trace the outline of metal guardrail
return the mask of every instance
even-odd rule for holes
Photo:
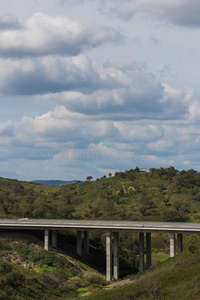
[[[200,223],[192,223],[158,222],[150,222],[128,221],[124,221],[88,220],[71,220],[49,219],[34,219],[23,218],[19,219],[0,219],[0,229],[48,229],[57,230],[55,229],[64,230],[70,229],[79,230],[86,230],[113,231],[127,231],[146,232],[144,231],[152,232],[156,232],[193,233],[200,233]]]

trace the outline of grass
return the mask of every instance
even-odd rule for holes
[[[168,254],[160,253],[152,253],[152,255],[151,256],[153,260],[154,258],[158,259],[162,262],[167,261],[165,260],[169,259],[170,256]]]
[[[90,295],[92,293],[87,289],[89,288],[80,288],[76,291],[78,292],[78,297],[85,297]]]
[[[51,266],[49,266],[45,264],[41,266],[35,266],[34,270],[39,273],[42,274],[46,271],[50,272],[55,270],[60,266],[55,265]]]

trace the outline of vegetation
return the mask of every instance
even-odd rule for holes
[[[81,292],[81,288],[87,288],[88,295],[93,290],[95,283],[99,290],[106,282],[102,275],[76,260],[62,254],[43,250],[43,246],[39,241],[35,242],[30,241],[33,237],[29,235],[29,240],[23,240],[23,233],[21,233],[20,239],[16,239],[15,235],[11,238],[0,237],[0,247],[1,251],[0,256],[0,299],[55,299],[63,297],[63,299],[74,298]]]
[[[166,261],[158,266],[153,270],[146,271],[143,275],[137,276],[132,277],[132,283],[124,286],[113,289],[109,291],[105,291],[98,293],[94,294],[90,297],[85,297],[84,300],[105,300],[103,299],[110,300],[115,300],[121,299],[125,300],[134,299],[160,299],[164,300],[175,299],[185,300],[192,299],[199,299],[200,291],[200,285],[199,281],[200,277],[200,259],[199,252],[192,255],[189,251],[178,255],[173,258]]]
[[[0,178],[0,215],[8,217],[49,218],[97,219],[136,220],[173,221],[183,222],[187,221],[196,222],[200,221],[200,174],[196,171],[192,170],[179,172],[172,167],[165,169],[153,169],[148,173],[139,172],[137,168],[133,170],[115,173],[115,176],[107,178],[105,175],[95,181],[91,181],[92,176],[88,176],[86,182],[57,187],[40,185],[12,180]]]
[[[93,182],[92,176],[88,176],[85,181],[63,186],[48,186],[0,178],[0,217],[15,218],[48,218],[129,220],[152,221],[200,222],[200,173],[194,170],[184,171],[178,171],[172,167],[157,169],[153,168],[148,172],[143,172],[137,167],[128,171],[111,174],[105,175]],[[14,240],[0,241],[0,270],[6,266],[10,271],[4,274],[0,272],[0,299],[42,299],[41,295],[46,294],[46,298],[52,299],[82,296],[87,297],[88,293],[101,290],[105,284],[105,279],[99,274],[105,274],[105,234],[100,232],[90,233],[90,258],[83,258],[81,262],[75,253],[76,241],[76,232],[59,232],[58,247],[67,253],[62,256],[58,253],[47,252],[42,249],[42,243],[37,241],[37,246],[32,242],[22,242]],[[164,268],[169,268],[169,273],[177,259],[167,260],[169,252],[169,236],[165,234],[152,234],[153,267],[159,266],[153,271],[148,271],[145,275],[135,279],[132,290],[126,290],[127,286],[119,289],[127,294],[121,294],[123,299],[165,299],[170,293],[163,281],[158,295],[149,294],[145,291],[141,292],[141,284],[143,280],[152,285],[151,273],[160,283],[157,273]],[[123,233],[120,237],[120,278],[132,274],[137,274],[138,268],[138,234]],[[188,269],[198,255],[197,251],[200,247],[200,241],[199,236],[184,236],[184,247],[188,252],[178,256],[188,260]],[[17,287],[12,286],[11,281],[5,281],[7,274],[12,277],[12,272],[19,274],[19,283]],[[108,299],[113,292],[113,300],[118,290],[113,289],[109,294],[105,294]],[[182,268],[185,273],[190,272],[180,263],[180,273]],[[44,240],[38,232],[37,239]],[[186,282],[189,296],[190,284]],[[20,296],[22,292],[27,286],[27,292]],[[175,284],[171,291],[176,291]],[[177,281],[181,277],[177,274]],[[195,290],[200,294],[197,286]],[[200,276],[198,271],[195,276]],[[177,290],[178,295],[182,293]],[[165,262],[159,265],[161,261]]]

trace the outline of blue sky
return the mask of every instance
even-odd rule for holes
[[[46,179],[83,180],[89,175],[95,178],[111,173],[137,167],[144,168],[173,166],[180,170],[194,169],[200,171],[200,87],[199,83],[200,63],[200,6],[198,0],[109,0],[42,0],[2,0],[0,4],[0,101],[1,105],[0,116],[0,176],[22,180]]]

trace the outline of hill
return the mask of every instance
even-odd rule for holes
[[[77,182],[77,180],[70,181],[54,180],[35,180],[33,181],[30,182],[32,183],[44,185],[51,186],[59,186],[73,184]]]
[[[137,168],[113,174],[109,174],[109,179],[105,175],[95,181],[89,181],[62,186],[50,186],[0,178],[0,217],[19,218],[48,218],[91,219],[140,220],[152,221],[200,222],[200,175],[196,170],[179,171],[171,167],[169,168],[151,169],[150,172],[142,172]],[[120,279],[131,274],[136,274],[138,270],[138,234],[123,233],[120,237]],[[94,232],[90,234],[90,242],[91,254],[88,260],[84,258],[83,262],[103,274],[105,274],[105,234],[100,232]],[[166,234],[152,234],[152,250],[155,255],[169,253],[169,236]],[[200,249],[200,240],[199,236],[190,236],[184,235],[184,249],[193,253],[184,256],[186,260],[190,261],[190,257],[196,257],[194,253]],[[75,252],[76,236],[75,232],[67,232],[62,236],[61,241],[67,240],[67,244],[63,242],[59,247],[72,257]],[[72,294],[77,296],[78,292],[78,288],[85,288],[84,284],[82,284],[74,290]],[[128,299],[140,299],[140,296],[135,296],[130,294]],[[154,297],[141,294],[142,299]],[[158,259],[154,258],[154,265],[158,263]],[[187,278],[183,277],[183,282],[187,284]],[[181,265],[180,269],[187,273]],[[190,284],[187,291],[192,289]],[[72,246],[74,251],[69,252]],[[170,263],[176,260],[170,260],[169,265]],[[97,289],[101,288],[101,283]],[[163,293],[161,289],[158,293]],[[80,277],[80,274],[74,277]],[[127,288],[123,286],[122,290]],[[199,293],[198,286],[197,293]]]
[[[200,286],[199,282],[200,276],[200,257],[199,253],[192,254],[191,252],[186,252],[178,255],[166,261],[158,266],[153,270],[152,269],[139,276],[132,277],[132,283],[129,284],[122,287],[113,288],[112,290],[100,292],[84,298],[86,300],[109,300],[113,300],[124,299],[122,300],[139,299],[141,300],[146,299],[158,299],[167,300],[172,299],[189,300],[187,299],[193,300],[200,299]]]
[[[196,222],[200,220],[200,177],[199,173],[193,170],[179,172],[172,167],[165,169],[153,169],[148,173],[141,173],[136,169],[123,172],[118,172],[113,176],[109,178],[103,177],[94,181],[89,181],[56,187],[56,186],[37,185],[32,183],[18,181],[0,178],[0,215],[34,218],[54,218],[97,219],[136,220],[181,221],[187,221]]]
[[[77,297],[81,291],[80,288],[84,287],[92,291],[93,289],[94,282],[99,289],[106,283],[104,277],[99,273],[90,267],[79,261],[75,258],[71,257],[62,251],[51,249],[51,252],[48,252],[43,249],[43,243],[37,238],[27,233],[22,232],[13,234],[12,232],[1,232],[0,239],[0,246],[1,250],[0,261],[0,299],[8,300],[25,299],[67,299]]]

